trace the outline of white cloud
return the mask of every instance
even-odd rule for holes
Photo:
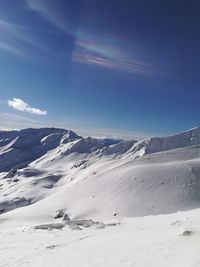
[[[46,115],[47,113],[47,111],[38,109],[39,108],[34,108],[32,107],[21,99],[17,98],[13,98],[13,100],[9,100],[8,103],[9,107],[11,107],[17,110],[21,111],[26,112],[37,115]]]

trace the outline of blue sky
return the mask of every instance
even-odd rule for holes
[[[199,125],[200,95],[199,85],[200,81],[200,34],[200,4],[194,0],[188,1],[128,0],[124,1],[120,0],[72,0],[0,0],[0,129],[16,129],[28,127],[34,127],[53,126],[73,129],[80,134],[100,136],[109,136],[129,138],[136,136],[166,135],[192,128]]]

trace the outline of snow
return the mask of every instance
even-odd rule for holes
[[[119,225],[113,226],[108,226],[103,229],[97,229],[92,227],[81,230],[72,230],[67,226],[60,230],[38,230],[27,224],[16,227],[13,225],[8,227],[2,222],[0,233],[2,242],[0,242],[1,260],[0,267],[9,266],[16,267],[27,266],[31,267],[56,266],[63,267],[67,266],[74,267],[85,266],[94,267],[116,267],[120,266],[127,267],[133,266],[140,267],[160,266],[167,267],[179,266],[186,267],[190,266],[194,267],[198,267],[200,263],[199,248],[200,250],[200,209],[192,211],[180,212],[175,214],[161,215],[128,219],[124,218]],[[186,236],[181,234],[186,230],[190,230],[193,234]]]
[[[191,146],[200,144],[200,128],[194,128],[188,131],[172,136],[160,138],[158,137],[149,138],[148,140],[141,141],[136,143],[127,153],[135,154],[138,151],[142,150],[144,152],[139,155],[149,154],[162,151],[165,151],[177,148]]]
[[[28,129],[17,132],[0,132],[0,234],[1,238],[0,247],[0,267],[7,266],[25,266],[30,267],[37,266],[96,266],[184,266],[200,266],[199,248],[200,226],[200,128],[195,128],[183,133],[173,136],[161,138],[156,137],[141,141],[132,140],[128,141],[100,139],[79,136],[72,131],[52,128]],[[70,221],[63,220],[64,216]]]
[[[6,143],[7,145],[5,148],[3,140],[0,145],[1,149],[4,153],[1,153],[0,162],[0,172],[5,172],[10,170],[13,168],[23,168],[27,166],[31,162],[35,160],[45,154],[50,150],[55,148],[59,145],[60,141],[63,137],[67,135],[67,137],[72,136],[71,140],[77,139],[80,137],[71,131],[61,129],[51,128],[44,128],[40,129],[28,129],[22,130],[18,132],[14,131],[8,132],[0,132],[0,139],[7,139]],[[7,135],[11,141],[8,148],[8,142]]]

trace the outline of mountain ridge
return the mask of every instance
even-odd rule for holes
[[[47,128],[33,128],[23,129],[19,131],[0,131],[0,151],[1,155],[0,160],[0,172],[9,171],[14,168],[25,167],[32,162],[44,155],[49,151],[65,144],[73,144],[61,154],[68,155],[72,153],[95,153],[101,156],[115,155],[116,156],[123,155],[135,158],[148,154],[194,145],[200,144],[200,128],[197,127],[184,132],[166,137],[152,137],[141,141],[133,140],[126,141],[122,140],[106,139],[100,139],[89,137],[81,137],[71,130],[56,128]]]
[[[8,138],[2,133],[0,151],[0,209],[2,218],[9,218],[17,215],[19,220],[26,218],[49,220],[57,210],[65,210],[71,218],[86,218],[90,217],[100,219],[101,217],[110,219],[114,216],[123,217],[141,216],[172,212],[200,207],[200,127],[173,136],[160,138],[156,137],[141,141],[116,141],[86,137],[82,137],[69,130],[46,128],[35,130],[23,130],[21,136],[16,136],[16,132]]]

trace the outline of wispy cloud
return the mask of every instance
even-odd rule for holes
[[[153,68],[151,63],[135,49],[127,44],[126,40],[123,40],[123,38],[111,36],[107,36],[100,34],[95,34],[86,30],[82,25],[79,30],[80,31],[75,31],[74,27],[70,27],[70,21],[67,14],[63,15],[62,10],[58,10],[57,0],[26,0],[28,7],[32,10],[36,12],[45,20],[59,29],[74,36],[76,41],[75,42],[74,50],[72,54],[72,61],[76,64],[80,65],[95,66],[101,68],[123,73],[128,73],[140,75],[148,75],[153,72],[152,70]]]
[[[14,114],[6,113],[0,113],[1,130],[2,129],[10,129],[10,130],[27,128],[38,127],[42,127],[46,125],[46,124],[39,119],[38,118],[34,120],[34,119],[27,116],[22,116]],[[47,117],[43,117],[41,118],[45,118]]]
[[[62,15],[62,10],[56,10],[59,6],[55,0],[24,0],[26,4],[30,9],[34,11],[47,21],[56,27],[54,30],[52,27],[48,29],[45,24],[43,29],[33,27],[25,24],[18,24],[2,17],[0,19],[0,51],[2,51],[23,58],[33,61],[40,59],[44,59],[48,61],[49,56],[51,57],[58,58],[58,51],[55,51],[54,40],[55,34],[58,39],[61,34],[69,33],[74,34],[73,26],[72,28],[69,20],[68,23],[66,17]],[[54,35],[53,36],[53,45],[46,43],[46,35],[49,39],[50,34]],[[61,29],[63,32],[57,30]]]
[[[12,23],[4,20],[0,20],[0,24],[6,26],[7,26],[11,28],[23,30],[28,31],[42,33],[56,34],[59,32],[55,31],[49,30],[39,28],[31,27],[23,25]]]
[[[8,53],[10,53],[16,56],[22,57],[26,56],[25,55],[22,51],[21,49],[16,46],[15,46],[7,40],[7,41],[2,39],[1,37],[0,40],[0,50],[2,50]]]
[[[0,119],[2,120],[3,118],[7,120],[11,120],[11,121],[13,120],[18,121],[16,120],[31,122],[35,123],[38,122],[38,119],[34,119],[29,117],[23,116],[17,114],[13,114],[4,112],[2,113],[0,113]]]
[[[151,71],[152,67],[149,61],[140,55],[137,50],[132,49],[134,48],[127,47],[127,43],[122,41],[118,38],[107,38],[102,36],[98,36],[84,32],[80,31],[77,37],[75,47],[72,58],[74,63],[83,64],[90,66],[94,66],[119,72],[125,72],[135,74],[139,74],[143,75],[147,74]]]
[[[31,28],[22,25],[18,25],[13,23],[9,23],[8,21],[1,19],[0,22],[0,50],[13,54],[13,55],[25,58],[29,58],[30,54],[30,49],[32,53],[50,53],[50,52],[47,46],[40,41],[37,37],[37,30],[31,30]],[[33,57],[30,58],[33,59]]]
[[[21,111],[26,112],[37,115],[46,115],[47,113],[47,111],[43,110],[38,109],[40,108],[36,108],[32,107],[21,99],[17,98],[13,98],[13,100],[9,100],[8,103],[9,107],[11,107],[17,110]]]
[[[11,130],[27,128],[56,127],[61,128],[70,129],[74,131],[78,134],[82,136],[91,136],[97,138],[111,138],[115,139],[134,140],[139,140],[146,139],[153,134],[142,133],[122,130],[103,128],[98,128],[92,127],[88,121],[79,121],[73,118],[66,118],[62,121],[56,120],[55,118],[51,118],[49,122],[46,117],[42,117],[42,119],[34,119],[27,116],[27,117],[14,114],[6,113],[0,113],[0,121],[1,123],[0,130]]]
[[[17,32],[12,26],[12,25],[1,19],[0,22],[0,50],[10,53],[16,56],[24,57],[25,55],[25,54],[23,50],[19,41],[21,38],[18,37],[20,36],[16,36]]]
[[[68,29],[67,23],[66,22],[66,18],[62,17],[59,13],[55,12],[56,4],[55,6],[53,5],[57,3],[57,1],[47,0],[26,0],[26,2],[29,8],[39,13],[41,17],[42,17],[47,21],[51,23],[51,24],[64,31],[67,31]]]

